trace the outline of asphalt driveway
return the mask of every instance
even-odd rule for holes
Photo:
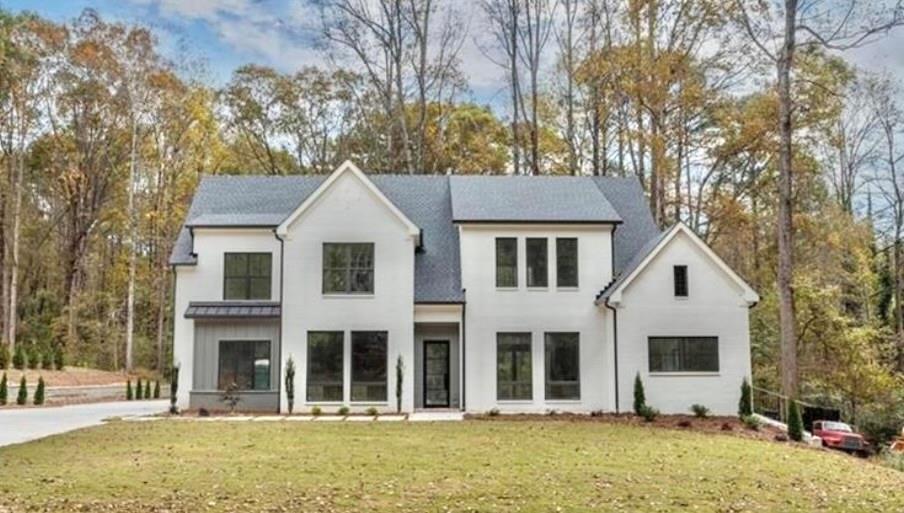
[[[84,404],[58,407],[7,409],[0,410],[0,446],[15,444],[91,426],[100,425],[105,418],[152,414],[167,411],[169,400],[136,401],[126,401]]]

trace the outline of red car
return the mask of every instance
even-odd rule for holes
[[[813,435],[821,438],[823,446],[851,453],[862,454],[867,454],[869,444],[865,440],[863,436],[855,432],[848,424],[836,421],[814,421],[813,426]]]

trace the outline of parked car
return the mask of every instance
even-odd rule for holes
[[[820,437],[822,441],[823,446],[830,448],[863,455],[867,454],[869,449],[869,444],[861,434],[855,432],[850,425],[837,421],[831,421],[821,420],[813,422],[813,435]]]

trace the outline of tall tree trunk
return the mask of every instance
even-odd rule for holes
[[[792,172],[793,155],[792,140],[793,131],[792,118],[792,103],[790,75],[795,51],[797,0],[785,0],[784,39],[777,62],[777,81],[779,101],[779,133],[780,137],[779,162],[777,239],[778,245],[778,273],[777,280],[779,299],[779,310],[781,345],[781,377],[783,394],[789,398],[796,399],[799,393],[796,325],[793,284],[793,273]]]
[[[19,255],[21,223],[22,197],[22,192],[25,170],[25,164],[24,153],[20,151],[17,157],[17,170],[14,183],[12,220],[13,224],[11,237],[12,239],[10,261],[9,298],[7,332],[10,348],[14,348],[17,340],[18,288],[19,270]],[[24,149],[24,140],[22,146]]]
[[[128,270],[127,305],[125,363],[125,368],[128,373],[133,369],[134,319],[136,267],[137,251],[136,245],[137,225],[135,217],[135,188],[134,184],[136,176],[138,136],[138,118],[133,114],[132,119],[129,180],[127,186],[129,234],[128,249],[129,253]]]

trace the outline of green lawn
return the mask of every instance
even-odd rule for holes
[[[847,456],[724,435],[704,434],[592,422],[543,421],[533,422],[504,421],[428,424],[291,422],[215,423],[162,421],[147,423],[119,422],[0,450],[0,510],[83,511],[501,511],[687,511],[863,511],[904,512],[904,474]]]

